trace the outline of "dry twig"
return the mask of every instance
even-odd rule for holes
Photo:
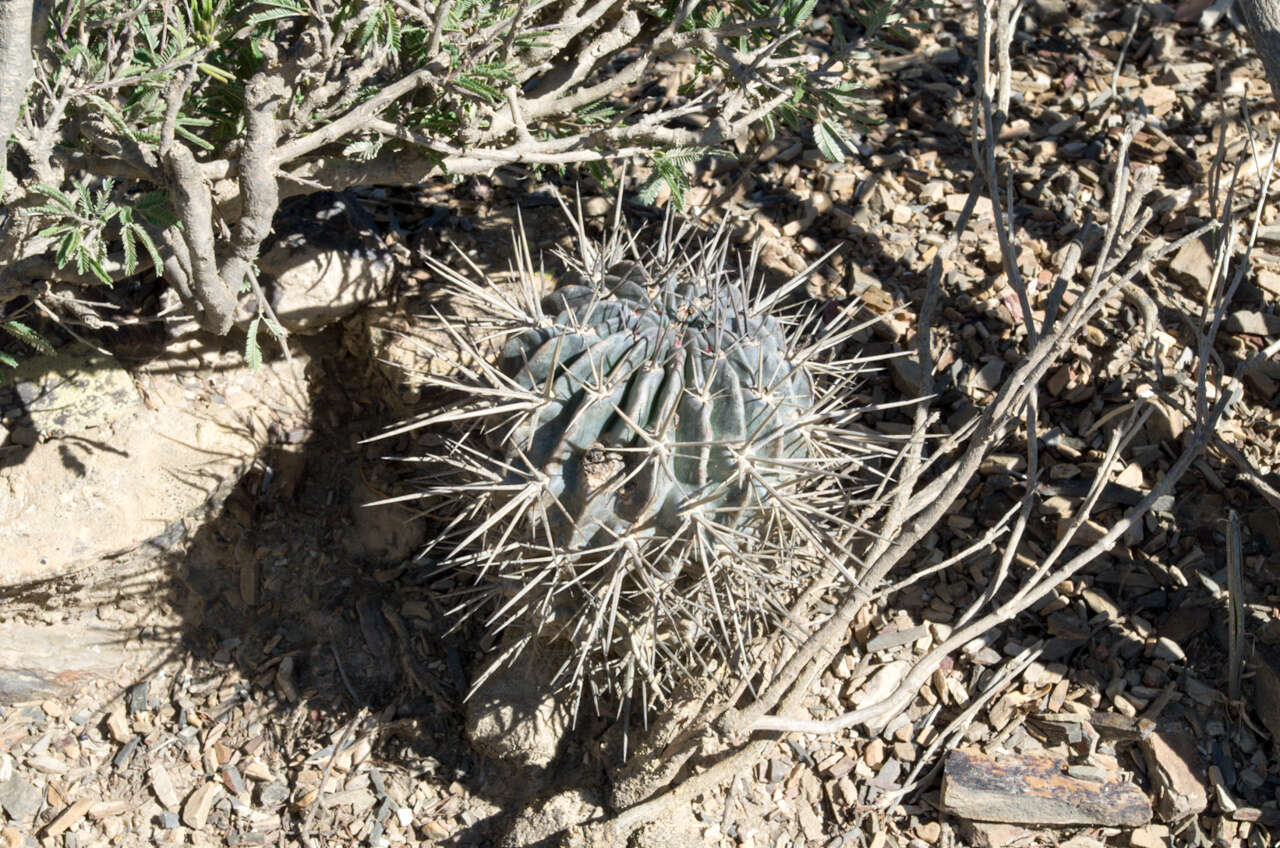
[[[835,614],[809,624],[811,635],[778,660],[760,692],[743,705],[715,704],[701,718],[739,745],[701,773],[620,814],[595,832],[614,838],[745,769],[771,746],[776,733],[835,733],[863,724],[876,728],[906,707],[941,662],[964,644],[1033,607],[1062,582],[1097,560],[1174,485],[1214,436],[1216,427],[1239,397],[1238,383],[1221,390],[1208,388],[1212,338],[1234,286],[1227,286],[1207,317],[1198,352],[1198,403],[1192,432],[1164,476],[1097,539],[1083,545],[1076,540],[1130,439],[1152,413],[1142,394],[1113,420],[1108,447],[1087,494],[1066,524],[1063,540],[1027,573],[1014,575],[1014,555],[1021,551],[1031,504],[1038,498],[1036,399],[1041,379],[1109,300],[1127,293],[1134,277],[1187,240],[1133,252],[1151,215],[1144,202],[1155,187],[1155,173],[1146,168],[1131,169],[1127,151],[1142,119],[1130,120],[1121,137],[1113,174],[1110,206],[1098,216],[1106,225],[1094,236],[1086,226],[1068,248],[1053,289],[1046,294],[1044,319],[1037,322],[1031,307],[1035,294],[1021,280],[1014,255],[1015,225],[1002,210],[1009,208],[995,145],[1008,108],[1010,33],[1018,12],[1013,2],[1002,0],[994,10],[981,4],[974,114],[975,159],[980,174],[955,234],[938,252],[918,323],[917,350],[928,392],[933,379],[929,339],[930,320],[937,301],[940,264],[955,245],[980,191],[991,200],[1008,283],[1017,295],[1026,332],[1026,352],[972,428],[936,446],[932,456],[924,452],[927,409],[918,407],[915,425],[873,542],[848,567],[859,575],[851,584],[829,578],[822,584],[843,595]],[[1027,492],[990,532],[1007,532],[1003,553],[988,589],[971,606],[957,613],[950,635],[916,661],[892,693],[878,701],[825,721],[798,717],[811,682],[846,644],[849,625],[877,599],[892,603],[893,592],[916,578],[885,586],[890,571],[904,560],[968,487],[982,460],[999,444],[1014,435],[1027,447]],[[1093,251],[1092,274],[1074,291],[1080,260]],[[934,567],[953,565],[966,559],[963,553]],[[1059,312],[1068,290],[1073,294],[1069,309]],[[806,621],[805,609],[796,609],[793,617]],[[1209,224],[1189,236],[1196,237],[1216,225]],[[934,477],[921,479],[920,469],[928,469]]]

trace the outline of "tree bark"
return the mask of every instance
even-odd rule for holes
[[[1259,54],[1274,95],[1280,102],[1280,0],[1237,0],[1255,48]]]
[[[33,0],[0,0],[0,190],[7,179],[7,152],[8,140],[16,125],[32,74],[33,67],[31,50],[33,22]]]

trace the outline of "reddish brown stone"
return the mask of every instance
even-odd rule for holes
[[[989,756],[975,750],[950,752],[946,761],[941,797],[943,807],[947,812],[970,819],[1018,824],[1065,825],[1140,826],[1150,821],[1152,813],[1149,801],[1141,790],[1117,773],[1108,773],[1102,781],[1070,776],[1067,762],[1052,757],[1008,754]]]

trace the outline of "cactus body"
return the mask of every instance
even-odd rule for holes
[[[812,382],[806,369],[786,360],[787,342],[779,322],[768,316],[749,316],[742,290],[728,285],[708,292],[675,277],[646,282],[643,268],[627,261],[608,269],[597,285],[567,285],[548,297],[543,309],[554,316],[552,323],[520,333],[505,346],[500,365],[525,390],[547,394],[549,402],[523,419],[510,435],[507,451],[512,480],[540,472],[549,478],[543,505],[563,529],[566,548],[581,549],[629,536],[677,535],[689,529],[692,515],[729,527],[744,526],[770,497],[750,471],[765,460],[803,457],[806,449],[796,427],[813,405]]]
[[[724,234],[706,239],[667,223],[650,249],[640,251],[636,235],[618,226],[607,243],[595,243],[579,228],[582,254],[563,257],[571,279],[545,295],[523,242],[515,291],[475,282],[443,265],[435,266],[466,302],[466,314],[493,316],[464,326],[444,314],[435,318],[464,348],[457,379],[435,381],[461,399],[391,433],[429,426],[443,435],[443,450],[424,458],[429,471],[421,494],[445,520],[426,555],[469,576],[457,611],[485,615],[489,626],[517,633],[506,662],[531,644],[558,657],[559,680],[593,692],[661,698],[681,683],[754,662],[761,644],[788,619],[788,606],[805,587],[840,573],[852,533],[850,506],[872,482],[863,461],[875,448],[848,426],[854,417],[842,402],[858,363],[836,357],[855,328],[850,308],[816,325],[776,314],[776,302],[804,281],[799,277],[769,296],[751,294],[752,267],[733,267]]]

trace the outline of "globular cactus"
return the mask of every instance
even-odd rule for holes
[[[508,479],[547,478],[539,500],[564,548],[580,550],[630,539],[675,538],[721,525],[727,530],[748,524],[769,504],[768,482],[779,483],[786,475],[767,463],[803,458],[807,452],[799,424],[813,406],[812,382],[806,367],[788,362],[785,333],[774,317],[752,314],[740,288],[672,274],[653,280],[641,264],[626,261],[607,267],[600,279],[564,286],[546,299],[552,322],[523,331],[505,345],[499,365],[525,391],[545,394],[547,401],[522,418],[507,439]]]
[[[440,434],[422,494],[443,528],[425,555],[471,576],[458,612],[483,612],[489,626],[515,632],[505,663],[531,644],[555,657],[558,681],[597,694],[642,694],[649,704],[683,682],[754,663],[764,638],[787,626],[787,606],[811,583],[845,571],[858,497],[874,483],[865,461],[875,450],[844,403],[859,368],[841,352],[855,329],[853,308],[803,321],[778,307],[807,278],[804,274],[769,294],[749,291],[755,256],[745,269],[733,261],[724,231],[706,238],[668,219],[650,247],[616,220],[612,235],[602,244],[591,241],[578,219],[579,256],[561,256],[570,270],[566,282],[547,295],[519,233],[517,285],[505,289],[438,266],[473,319],[435,316],[460,347],[457,378],[430,378],[457,400],[392,432],[431,426]]]

